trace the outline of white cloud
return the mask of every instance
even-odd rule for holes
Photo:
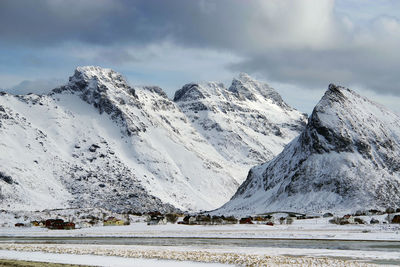
[[[13,94],[26,94],[30,93],[39,94],[47,94],[53,89],[57,87],[66,83],[66,81],[64,80],[52,79],[45,80],[47,79],[43,79],[39,80],[25,80],[7,90],[6,91]]]
[[[260,44],[259,49],[263,47],[282,48],[288,48],[293,49],[307,47],[319,49],[325,49],[330,46],[337,38],[337,28],[338,26],[333,14],[334,4],[334,0],[321,0],[288,1],[276,0],[269,1],[257,0],[254,9],[256,13],[254,18],[247,26],[254,36],[254,43]]]

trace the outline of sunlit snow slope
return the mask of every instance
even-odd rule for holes
[[[128,85],[121,75],[111,70],[97,67],[78,67],[67,85],[56,89],[49,95],[26,95],[16,96],[3,93],[0,98],[0,209],[36,209],[70,207],[101,207],[118,211],[130,210],[140,212],[157,210],[170,211],[176,208],[184,210],[213,209],[225,203],[235,192],[250,166],[244,154],[241,160],[229,158],[221,149],[226,145],[217,143],[210,139],[226,140],[225,134],[222,138],[218,134],[208,135],[198,131],[198,126],[157,86],[134,87]],[[282,140],[274,139],[281,146],[271,148],[272,153],[278,153],[293,134],[288,136],[284,130]],[[251,139],[248,135],[253,132],[237,132],[244,140]],[[280,116],[272,109],[269,116]],[[303,115],[293,110],[297,115],[296,120]]]

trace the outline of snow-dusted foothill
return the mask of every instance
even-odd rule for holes
[[[240,187],[232,199],[216,212],[227,214],[252,214],[273,211],[321,212],[352,212],[359,210],[394,208],[400,208],[400,117],[381,106],[361,96],[349,89],[334,85],[330,85],[328,90],[314,109],[305,130],[294,140],[273,160],[253,168],[249,172],[247,179]]]
[[[284,145],[301,130],[303,115],[285,105],[278,94],[246,76],[234,81],[231,89],[223,89],[230,94],[226,113],[218,112],[217,122],[223,130],[208,131],[202,128],[186,110],[180,101],[176,104],[168,98],[161,88],[154,86],[131,87],[121,75],[110,69],[89,66],[77,68],[67,84],[55,89],[48,95],[16,95],[0,93],[0,209],[17,210],[36,210],[60,208],[81,208],[100,207],[114,211],[131,211],[135,212],[214,209],[223,204],[232,196],[254,162],[259,163],[281,151]],[[216,98],[211,88],[207,88],[210,101]],[[261,94],[257,90],[271,96],[261,101]],[[212,113],[199,112],[213,119]],[[227,156],[232,147],[232,156]],[[254,94],[245,93],[247,89]]]

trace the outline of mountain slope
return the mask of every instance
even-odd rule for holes
[[[15,96],[6,94],[1,97],[0,102],[2,112],[0,129],[2,152],[0,156],[1,173],[13,180],[10,184],[1,180],[1,208],[26,208],[33,209],[63,207],[85,207],[100,206],[110,209],[144,211],[155,210],[166,211],[174,208],[199,210],[221,204],[233,194],[238,185],[237,176],[238,169],[223,158],[196,132],[173,102],[168,99],[159,87],[132,88],[123,80],[122,76],[112,70],[95,67],[77,68],[67,85],[58,88],[48,95],[39,96],[35,95]],[[215,196],[208,192],[219,192]]]
[[[256,131],[275,129],[273,125],[266,128],[253,121],[257,114],[243,104],[231,106],[231,114],[240,114],[229,118],[229,134],[216,132],[211,135],[199,131],[188,115],[182,112],[179,106],[168,98],[161,88],[154,86],[130,87],[121,75],[111,70],[97,67],[78,67],[67,84],[55,89],[49,95],[19,95],[1,94],[0,99],[0,209],[37,209],[69,207],[101,207],[116,211],[132,210],[137,212],[211,209],[220,206],[232,196],[243,179],[250,165],[245,152],[238,159],[226,156],[232,144],[223,144],[233,136],[246,140],[251,140]],[[279,95],[270,92],[274,97],[267,102],[278,101],[268,107],[269,117],[280,116],[280,112],[293,114],[296,119],[302,116],[281,101]],[[273,140],[281,146],[273,146],[273,153],[278,153],[296,130],[291,130],[288,136],[284,127],[281,134]],[[266,147],[257,147],[260,143],[257,135],[250,144],[259,155]],[[245,102],[244,93],[226,91],[231,95],[237,94],[236,98],[231,97],[230,101]],[[287,119],[290,128],[301,127],[301,123]],[[245,131],[245,123],[253,123],[256,130]],[[285,106],[285,111],[278,109],[279,105]],[[255,157],[260,160],[266,157]]]
[[[238,78],[233,79],[231,86],[226,89],[223,84],[213,82],[205,83],[192,83],[186,85],[175,93],[174,100],[191,121],[194,126],[216,149],[224,158],[245,168],[271,159],[282,151],[283,147],[299,134],[305,125],[306,117],[302,114],[285,103],[277,92],[266,84],[256,81],[246,74],[242,73]]]
[[[400,117],[346,88],[330,85],[328,90],[314,109],[307,126],[300,136],[291,142],[276,158],[269,162],[255,167],[251,169],[246,180],[239,188],[233,198],[217,211],[223,213],[250,214],[284,210],[309,212],[342,211],[342,212],[373,208],[400,207]]]

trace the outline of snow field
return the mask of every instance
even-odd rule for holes
[[[199,266],[216,267],[226,266],[226,265],[215,263],[183,262],[170,260],[147,259],[131,258],[127,258],[112,256],[86,255],[58,254],[53,253],[35,252],[0,250],[0,258],[4,259],[21,260],[26,260],[36,262],[43,262],[67,264],[73,264],[89,266],[99,266],[122,267],[152,267],[156,266],[171,267]]]
[[[155,249],[143,247],[139,249],[128,246],[112,246],[90,245],[62,245],[26,244],[0,244],[0,250],[6,250],[30,252],[40,252],[62,254],[87,255],[114,256],[126,258],[156,259],[165,260],[186,261],[228,264],[238,266],[374,266],[374,265],[363,262],[322,257],[299,257],[273,256],[252,254],[236,253],[232,252],[228,253],[220,253],[207,251],[191,250],[175,250],[158,247]]]
[[[330,218],[316,218],[318,219],[299,220],[295,220],[292,225],[283,225],[277,224],[273,226],[261,225],[242,225],[238,224],[234,225],[215,225],[211,226],[195,225],[184,225],[172,224],[149,226],[144,222],[139,222],[126,226],[98,226],[94,227],[77,229],[72,231],[68,230],[59,230],[55,231],[44,228],[32,227],[14,228],[16,227],[0,227],[0,236],[9,237],[158,237],[225,238],[272,238],[295,239],[315,239],[338,240],[361,240],[400,241],[400,225],[391,224],[359,225],[336,225],[328,222]],[[369,221],[372,217],[377,219],[382,222],[387,215],[381,215],[377,216],[361,216],[364,220]],[[7,217],[0,217],[0,221],[11,219]],[[13,223],[19,222],[15,220]]]

